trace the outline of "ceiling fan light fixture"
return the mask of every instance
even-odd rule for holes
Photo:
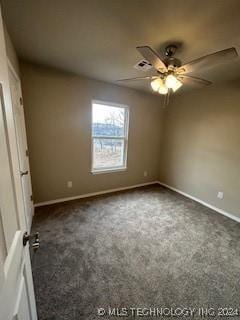
[[[175,87],[178,80],[177,79],[174,75],[170,74],[168,75],[167,76],[165,80],[165,85],[168,86],[166,87],[170,89],[171,88],[173,89]]]
[[[177,46],[175,45],[171,45],[164,49],[166,57],[163,60],[150,46],[138,46],[137,49],[144,59],[141,64],[148,65],[155,69],[156,75],[152,75],[127,79],[122,79],[117,81],[150,80],[151,87],[154,91],[164,95],[170,93],[171,91],[175,93],[183,84],[198,84],[207,86],[212,84],[212,82],[201,78],[194,77],[188,74],[200,68],[219,64],[237,57],[238,53],[234,47],[229,48],[209,54],[191,61],[183,65],[180,60],[174,57]],[[168,104],[169,98],[169,94],[166,100],[165,98],[164,103]]]
[[[173,88],[172,87],[173,92],[175,92],[184,84],[182,82],[177,79],[177,80]]]
[[[151,82],[151,86],[153,90],[153,91],[158,92],[160,87],[161,86],[163,85],[163,81],[159,78],[156,79],[152,81]]]

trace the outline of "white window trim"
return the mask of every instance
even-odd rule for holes
[[[125,171],[127,170],[127,165],[128,147],[128,143],[129,123],[129,107],[126,105],[100,100],[92,100],[91,109],[91,126],[92,128],[93,120],[93,104],[99,104],[116,107],[124,108],[125,110],[125,121],[124,125],[125,125],[124,129],[125,135],[120,137],[93,136],[93,131],[91,127],[91,173],[94,174],[98,174],[111,173]],[[113,139],[123,139],[124,141],[124,165],[122,166],[117,167],[99,168],[100,169],[93,168],[93,142],[94,138]]]

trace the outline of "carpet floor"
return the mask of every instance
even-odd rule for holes
[[[233,221],[197,203],[158,185],[128,191],[37,208],[33,223],[33,232],[40,231],[41,248],[32,256],[33,273],[39,320],[83,320],[128,318],[135,317],[169,319],[181,318],[186,319],[240,319],[237,313],[240,306],[240,224]],[[202,312],[209,312],[205,318]]]

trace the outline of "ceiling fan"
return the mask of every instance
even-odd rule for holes
[[[212,66],[222,63],[226,62],[238,56],[236,49],[234,47],[222,50],[199,58],[183,65],[180,60],[174,57],[177,50],[177,46],[172,44],[165,48],[165,57],[162,59],[157,52],[154,51],[151,47],[147,46],[140,46],[136,48],[141,54],[152,66],[157,72],[157,75],[125,79],[117,80],[120,81],[127,81],[150,80],[152,89],[160,94],[167,95],[169,96],[170,92],[175,92],[184,84],[198,84],[207,86],[212,84],[212,82],[207,80],[195,77],[187,74],[192,72],[205,67]]]

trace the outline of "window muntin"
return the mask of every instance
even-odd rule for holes
[[[122,170],[126,169],[127,151],[128,125],[128,108],[125,106],[115,104],[96,101],[93,101],[92,106],[92,172],[95,173]]]

